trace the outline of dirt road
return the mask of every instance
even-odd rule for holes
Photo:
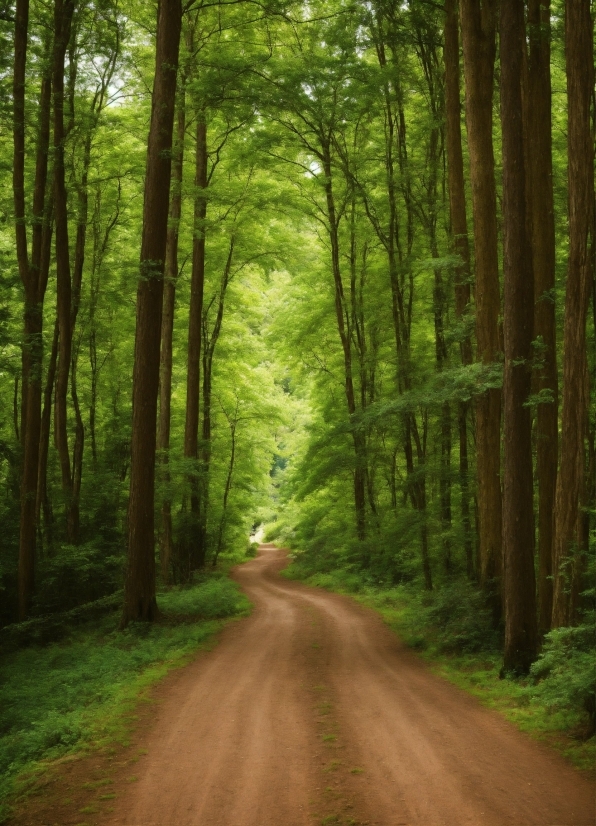
[[[371,612],[342,597],[283,580],[277,574],[285,562],[285,553],[263,545],[257,558],[238,569],[236,577],[256,606],[252,616],[227,628],[218,646],[183,671],[158,707],[156,721],[144,744],[148,752],[137,765],[138,779],[118,801],[111,825],[130,826],[303,826],[322,823],[397,826],[585,826],[596,823],[593,787],[559,758],[536,744],[465,694],[430,673]]]

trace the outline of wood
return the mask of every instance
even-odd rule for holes
[[[203,402],[202,416],[200,460],[200,472],[198,488],[200,505],[197,541],[199,559],[204,566],[207,552],[207,523],[210,499],[210,481],[212,438],[212,420],[211,416],[212,396],[213,362],[215,350],[221,331],[224,313],[226,292],[232,276],[232,264],[234,253],[234,237],[230,241],[228,253],[220,283],[215,320],[210,333],[208,329],[208,312],[207,307],[203,312],[202,337],[202,361],[203,369],[202,398]]]
[[[459,44],[459,25],[457,0],[445,0],[444,50],[445,80],[445,125],[450,219],[453,250],[460,260],[454,271],[455,313],[459,324],[467,326],[471,300],[471,270],[468,232],[461,127]],[[457,415],[459,443],[459,479],[461,494],[461,514],[464,533],[464,545],[467,575],[471,579],[475,577],[474,564],[473,533],[471,528],[468,447],[468,419],[470,408],[469,402],[459,402]],[[471,337],[467,332],[460,340],[460,357],[463,365],[470,365],[473,360]]]
[[[158,11],[155,71],[150,129],[148,142],[140,265],[140,276],[137,293],[137,315],[133,380],[133,394],[130,495],[128,517],[128,554],[122,624],[126,625],[133,620],[153,620],[156,616],[154,530],[154,495],[157,401],[159,380],[160,338],[171,169],[171,152],[182,10],[180,0],[161,0]]]
[[[563,353],[563,384],[559,474],[557,480],[555,513],[553,627],[571,624],[577,619],[577,595],[581,589],[577,580],[581,578],[582,524],[580,507],[584,496],[584,440],[587,433],[588,388],[586,346],[586,319],[594,278],[593,261],[594,241],[594,185],[593,148],[590,125],[590,104],[594,83],[593,27],[589,0],[567,0],[565,40],[567,72],[568,118],[569,252],[566,290]]]
[[[67,399],[72,353],[72,289],[68,215],[68,203],[65,179],[64,145],[66,138],[64,119],[64,75],[65,57],[70,37],[71,26],[76,0],[55,0],[54,13],[54,27],[55,35],[52,78],[53,103],[54,107],[53,118],[55,243],[57,298],[57,314],[59,325],[59,345],[55,405],[55,441],[59,456],[63,492],[66,503],[68,541],[74,543],[76,527],[73,517],[73,483],[68,440]]]
[[[501,0],[500,34],[501,94],[501,111],[503,155],[504,311],[504,333],[505,361],[503,395],[504,405],[504,444],[503,511],[505,643],[504,650],[504,670],[520,674],[526,674],[537,653],[537,630],[535,590],[532,431],[531,410],[527,403],[532,390],[533,280],[527,205],[522,96],[523,54],[525,38],[524,9],[518,0]]]
[[[189,316],[187,374],[186,411],[184,441],[184,455],[187,459],[198,460],[199,402],[201,349],[205,270],[205,223],[207,212],[207,171],[208,161],[207,138],[207,128],[203,112],[199,110],[197,114],[195,166],[195,199],[193,251]],[[184,538],[187,545],[183,554],[188,557],[188,571],[204,566],[204,560],[199,536],[200,512],[201,507],[198,472],[190,473],[191,512],[188,536]]]
[[[182,191],[184,147],[186,123],[185,78],[182,78],[178,98],[177,123],[177,135],[172,167],[172,191],[167,239],[161,334],[159,412],[159,423],[157,441],[157,448],[160,452],[164,485],[169,485],[170,475],[168,468],[170,441],[172,369],[173,357],[173,336],[176,290],[178,274],[178,248],[179,228],[182,206]],[[167,494],[162,501],[161,510],[162,524],[160,538],[160,556],[162,581],[168,585],[173,551],[173,533],[170,498]]]
[[[41,380],[43,349],[43,305],[48,279],[51,236],[51,211],[46,203],[46,192],[50,122],[51,83],[47,72],[42,75],[39,105],[39,125],[32,209],[32,246],[29,258],[26,219],[25,179],[25,103],[29,5],[28,0],[17,0],[15,12],[15,47],[13,85],[13,188],[17,261],[25,295],[21,393],[21,426],[18,432],[17,397],[15,384],[15,422],[17,434],[22,446],[22,472],[21,479],[18,578],[18,616],[21,621],[28,616],[35,583],[36,539],[36,496],[38,481],[39,445],[41,421]]]
[[[348,317],[345,308],[345,300],[340,261],[339,242],[339,222],[334,198],[330,143],[323,140],[321,143],[323,168],[325,179],[325,193],[331,251],[331,261],[334,284],[335,310],[338,333],[341,341],[344,364],[344,389],[349,417],[353,417],[356,411],[356,399],[354,387],[351,342]],[[353,483],[356,529],[358,540],[363,541],[366,536],[366,447],[364,433],[359,429],[353,428],[352,433],[355,461],[353,476]]]
[[[535,373],[534,393],[548,393],[552,400],[537,405],[535,429],[536,449],[536,474],[538,485],[538,620],[541,636],[549,630],[551,622],[553,585],[552,581],[553,525],[557,468],[558,428],[558,383],[556,350],[555,285],[555,237],[552,166],[551,82],[550,66],[550,0],[528,0],[528,41],[527,142],[529,207],[531,212],[532,247],[534,282],[534,338],[542,341],[537,355],[541,363]]]
[[[481,5],[475,0],[461,0],[460,9],[465,78],[466,112],[474,220],[476,337],[478,362],[488,365],[498,360],[500,351],[498,323],[500,308],[495,170],[492,136],[494,67],[496,48],[496,0],[486,0]],[[500,466],[501,435],[500,431],[501,391],[493,388],[480,396],[476,404],[476,441],[478,488],[477,495],[478,509],[480,570],[481,584],[491,604],[495,623],[499,622],[502,610],[501,591],[502,561],[502,512]]]

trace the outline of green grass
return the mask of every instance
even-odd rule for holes
[[[471,650],[450,650],[444,624],[429,622],[430,612],[424,605],[425,594],[408,586],[388,588],[365,585],[356,574],[339,569],[334,571],[311,573],[306,565],[298,558],[282,573],[288,578],[302,580],[307,584],[352,596],[359,602],[377,611],[406,644],[415,649],[434,671],[477,698],[484,705],[495,710],[523,731],[535,738],[546,742],[559,751],[578,768],[592,772],[596,763],[596,736],[585,740],[586,716],[581,708],[557,708],[544,702],[534,681],[530,679],[520,680],[501,679],[499,675],[502,664],[501,654],[493,638],[482,645],[477,627],[466,627],[466,618],[453,625],[451,632],[459,647],[467,647]],[[442,609],[435,609],[435,617]]]
[[[69,752],[127,742],[136,705],[150,687],[174,668],[186,664],[198,648],[208,645],[225,618],[243,615],[249,611],[251,605],[228,577],[214,575],[190,588],[173,589],[158,595],[158,603],[164,615],[163,620],[155,624],[133,623],[124,631],[118,631],[119,614],[110,615],[92,625],[75,628],[66,640],[43,647],[31,647],[5,655],[0,660],[0,823],[9,810],[6,802],[15,789],[17,777],[43,770],[44,764]]]

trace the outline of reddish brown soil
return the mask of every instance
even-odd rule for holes
[[[256,607],[251,616],[226,628],[215,650],[204,654],[164,684],[152,709],[154,719],[141,721],[132,769],[129,755],[112,766],[106,803],[99,805],[105,786],[96,787],[98,804],[77,820],[107,826],[309,826],[313,824],[376,824],[380,826],[586,826],[596,824],[594,786],[553,753],[535,743],[461,691],[430,673],[423,663],[407,650],[374,613],[345,598],[281,579],[278,574],[285,563],[285,552],[262,545],[257,558],[236,570],[236,577]],[[56,809],[53,818],[48,811],[34,820],[20,819],[14,823],[56,824],[77,823]],[[109,775],[97,766],[98,785]]]

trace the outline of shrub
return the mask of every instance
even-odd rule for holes
[[[237,585],[227,578],[210,578],[203,582],[190,588],[177,588],[159,595],[158,600],[159,607],[167,614],[190,615],[197,618],[206,619],[213,619],[229,617],[237,613],[248,604],[245,598],[239,592]]]
[[[486,650],[494,650],[499,644],[498,634],[493,627],[491,614],[485,603],[482,593],[466,580],[454,580],[443,585],[439,590],[425,596],[426,605],[422,622],[432,627],[439,650],[456,653],[471,653]]]
[[[589,734],[594,734],[596,727],[596,665],[594,651],[596,636],[594,622],[590,621],[576,627],[564,627],[553,630],[546,635],[543,650],[537,661],[532,665],[530,674],[537,682],[529,689],[533,698],[554,709],[582,710],[587,714],[589,723]]]

